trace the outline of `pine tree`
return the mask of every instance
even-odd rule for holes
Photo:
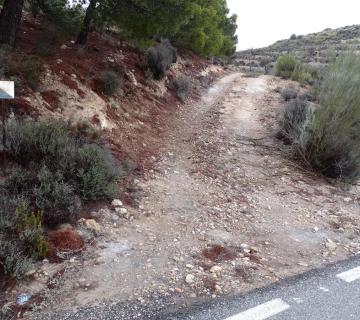
[[[22,17],[22,13],[24,2],[24,0],[5,0],[3,6],[0,16],[0,44],[5,44],[11,46],[15,46],[16,34]]]

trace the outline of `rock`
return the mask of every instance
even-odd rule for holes
[[[125,208],[121,208],[120,211],[121,214],[127,214],[128,212],[129,211]]]
[[[26,277],[30,277],[34,275],[37,271],[38,270],[32,269],[27,272],[25,274]]]
[[[191,274],[188,274],[186,277],[185,282],[188,284],[193,284],[195,281],[195,276]]]
[[[209,240],[211,242],[222,244],[227,244],[232,242],[233,238],[232,234],[226,231],[221,230],[217,229],[213,229],[215,230],[210,230],[205,233],[205,238]]]
[[[218,294],[222,294],[222,289],[219,285],[215,285],[215,293]]]
[[[325,243],[325,247],[331,251],[332,251],[336,250],[337,246],[337,244],[330,239],[327,239],[327,242]]]
[[[62,45],[61,45],[60,49],[62,50],[66,50],[68,47],[64,44]]]
[[[122,207],[123,205],[122,201],[118,199],[114,199],[111,204],[112,206],[116,208],[117,207]]]
[[[303,262],[299,262],[298,265],[304,267],[309,267],[309,265],[308,264]]]
[[[186,264],[186,268],[191,269],[195,268],[194,267],[194,266],[190,264]]]
[[[19,294],[16,299],[16,304],[20,306],[24,306],[28,304],[28,303],[32,297],[32,295],[27,293],[21,293],[23,294]]]
[[[318,227],[314,227],[313,230],[314,233],[316,233],[320,230],[319,229]]]
[[[220,273],[222,271],[222,267],[218,266],[213,266],[210,270],[211,273]]]
[[[93,219],[88,219],[84,221],[84,224],[87,229],[95,232],[98,233],[101,231],[101,226]]]

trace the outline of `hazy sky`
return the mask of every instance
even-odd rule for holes
[[[293,34],[304,34],[321,31],[327,28],[333,28],[356,24],[360,24],[360,0],[258,0],[227,0],[231,12],[238,14],[238,32],[239,40],[238,49],[256,48],[266,46],[271,44],[278,40],[288,38]]]

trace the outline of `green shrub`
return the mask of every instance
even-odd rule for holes
[[[36,57],[29,57],[25,59],[21,65],[21,70],[30,87],[34,90],[37,90],[39,85],[40,79],[41,74],[43,70],[43,65],[40,59]]]
[[[75,216],[76,209],[81,201],[107,199],[116,195],[116,182],[119,172],[104,149],[94,144],[87,144],[82,140],[72,136],[65,123],[57,121],[42,121],[38,122],[28,121],[23,122],[11,121],[7,127],[8,137],[6,151],[9,157],[18,165],[4,181],[3,186],[7,192],[26,198],[34,209],[42,212],[45,224],[56,224],[72,220]]]
[[[290,78],[296,67],[297,63],[297,61],[292,56],[288,55],[281,55],[278,59],[275,66],[276,70],[276,75],[285,78]]]
[[[104,71],[101,75],[102,90],[104,94],[108,95],[112,95],[116,93],[121,85],[122,82],[119,76],[116,72],[110,71]]]
[[[107,198],[113,198],[116,194],[116,179],[119,174],[118,170],[112,165],[103,149],[96,145],[88,145],[90,144],[80,147],[76,155],[74,173],[73,171],[74,185],[80,197],[86,200],[97,200]]]
[[[16,162],[21,163],[32,161],[37,162],[41,160],[45,160],[51,163],[58,161],[63,158],[64,152],[71,143],[71,140],[68,134],[66,123],[59,121],[41,121],[37,122],[33,121],[24,121],[22,122],[12,121],[7,124],[7,152]]]
[[[0,273],[13,277],[20,278],[30,269],[32,264],[35,259],[40,259],[46,256],[48,249],[48,245],[43,233],[42,224],[42,218],[41,214],[30,212],[27,202],[20,198],[12,198],[2,190],[1,194],[0,213]]]
[[[45,165],[39,169],[37,176],[37,182],[32,191],[34,199],[34,203],[37,208],[43,212],[45,222],[49,224],[55,224],[65,222],[71,220],[71,215],[74,213],[72,209],[75,201],[75,195],[73,187],[64,181],[64,178],[62,172],[51,172]]]
[[[178,98],[182,101],[186,101],[185,100],[189,93],[191,82],[190,78],[185,76],[181,76],[176,78],[175,78],[171,81],[170,86],[171,88],[175,90],[176,93]]]
[[[359,179],[360,175],[360,65],[360,58],[354,54],[349,54],[338,59],[327,71],[319,88],[319,104],[300,139],[294,140],[297,152],[301,155],[308,164],[326,176],[333,178],[342,178],[346,180],[353,181]]]

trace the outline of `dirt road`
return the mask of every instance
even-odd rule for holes
[[[114,213],[109,209],[101,222],[103,235],[98,239],[96,249],[90,247],[88,254],[70,266],[56,289],[47,293],[46,311],[63,310],[84,306],[104,306],[103,301],[123,302],[136,301],[143,306],[166,300],[176,305],[206,298],[247,291],[334,261],[345,259],[360,251],[359,186],[346,190],[302,169],[297,163],[288,159],[281,143],[274,138],[276,130],[276,116],[283,102],[274,88],[285,85],[281,80],[268,76],[248,78],[236,73],[222,78],[208,91],[198,103],[182,108],[171,130],[164,138],[166,142],[155,167],[133,183],[141,196],[139,209],[127,208],[135,220],[112,220]],[[85,287],[78,283],[80,279],[89,284]]]

